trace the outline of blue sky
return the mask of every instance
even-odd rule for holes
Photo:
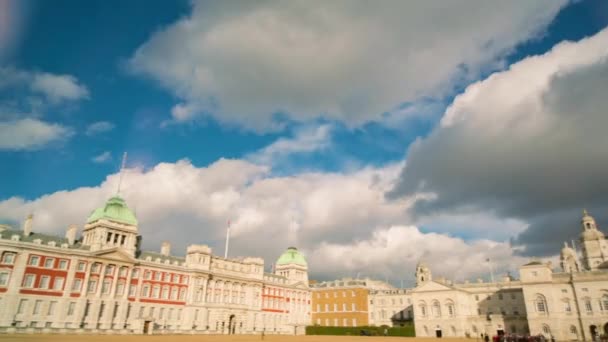
[[[195,169],[212,168],[222,157],[267,168],[243,183],[247,187],[261,177],[266,180],[302,179],[313,173],[321,177],[357,177],[370,170],[392,177],[386,183],[384,200],[397,201],[412,195],[413,171],[408,171],[410,145],[417,140],[421,151],[428,147],[429,136],[442,136],[440,121],[468,87],[533,56],[543,55],[565,40],[574,42],[596,35],[608,25],[608,8],[604,1],[551,2],[551,7],[521,3],[505,5],[504,16],[466,1],[452,9],[418,9],[423,6],[381,2],[370,11],[385,19],[386,25],[373,21],[372,15],[358,24],[357,19],[364,11],[351,4],[326,5],[333,18],[320,18],[311,6],[297,1],[289,4],[235,2],[230,5],[201,1],[13,1],[8,0],[0,8],[6,12],[8,25],[0,26],[0,90],[0,132],[6,136],[0,140],[0,201],[10,210],[46,210],[39,200],[62,192],[75,193],[82,188],[105,189],[119,167],[121,153],[128,151],[130,165],[143,177],[161,163],[173,165],[186,158]],[[417,225],[424,234],[445,234],[474,244],[477,239],[497,240],[521,239],[540,217],[510,210],[496,199],[463,198],[462,205],[426,206],[424,199],[383,225]],[[340,230],[346,239],[334,238],[334,231],[314,242],[296,241],[316,251],[322,243],[354,244],[371,239],[379,220],[364,220],[368,225],[362,234]],[[418,10],[436,17],[437,24],[416,24]],[[442,19],[446,12],[461,10],[473,19]],[[34,130],[22,120],[34,120],[46,127]],[[498,225],[496,229],[480,229],[478,221]],[[550,210],[574,213],[574,205]],[[603,209],[603,199],[586,205]],[[219,218],[203,222],[212,226],[224,220]],[[40,83],[43,75],[53,75],[48,83]],[[444,188],[429,186],[440,197]],[[30,137],[15,145],[16,135]],[[166,217],[148,225],[166,224]],[[450,157],[463,160],[468,157],[462,154]],[[18,221],[17,213],[4,215]],[[434,169],[418,172],[436,175]],[[491,208],[480,203],[495,203]]]

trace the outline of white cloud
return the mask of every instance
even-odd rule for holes
[[[299,128],[295,133],[293,138],[281,138],[260,150],[247,156],[247,159],[259,164],[266,165],[272,165],[278,160],[294,154],[309,153],[321,150],[328,147],[331,142],[331,126],[326,124],[314,127],[309,127]]]
[[[275,114],[282,113],[297,121],[308,121],[321,116],[354,125],[381,119],[381,113],[395,110],[399,104],[425,97],[442,96],[451,90],[455,82],[476,77],[480,69],[496,67],[497,62],[516,45],[539,34],[567,2],[567,0],[494,2],[480,1],[449,2],[441,1],[406,2],[396,1],[379,4],[367,1],[351,1],[313,2],[308,1],[272,2],[193,2],[192,14],[157,32],[135,52],[130,62],[133,70],[150,76],[183,100],[171,110],[175,121],[190,120],[203,112],[221,121],[261,131],[276,129]]]
[[[608,28],[578,42],[562,42],[544,55],[529,57],[513,65],[506,71],[494,74],[482,81],[470,85],[447,110],[439,126],[427,137],[411,145],[407,155],[407,164],[392,194],[395,197],[422,192],[434,193],[434,199],[416,204],[417,214],[463,212],[485,212],[499,218],[514,218],[530,225],[514,242],[527,246],[526,253],[540,255],[554,251],[554,246],[575,237],[578,232],[576,228],[582,208],[591,207],[601,221],[608,221],[608,187],[604,175],[608,173],[608,118],[606,114],[608,79]]]
[[[58,103],[64,101],[73,101],[89,98],[89,93],[87,89],[84,85],[78,83],[77,79],[73,76],[69,75],[59,75],[48,73],[35,73],[32,75],[31,88],[34,92],[43,93],[51,103]]]
[[[108,151],[106,151],[96,156],[91,159],[94,163],[104,163],[110,161],[112,158],[112,156],[110,152]]]
[[[412,200],[387,201],[383,195],[390,187],[400,168],[398,164],[380,168],[366,168],[350,173],[309,173],[284,177],[273,176],[268,168],[245,161],[222,159],[206,167],[196,167],[186,160],[175,163],[161,163],[149,170],[127,169],[124,176],[122,194],[139,219],[144,248],[157,248],[162,240],[172,240],[175,253],[183,254],[187,243],[209,243],[218,255],[223,254],[226,221],[232,220],[231,256],[244,255],[256,255],[264,257],[268,267],[288,245],[295,245],[306,253],[309,259],[312,277],[327,277],[360,273],[383,278],[387,270],[401,277],[410,277],[417,258],[423,256],[431,263],[438,259],[425,257],[435,254],[469,262],[480,260],[487,256],[502,258],[500,266],[510,265],[506,244],[484,240],[468,242],[442,234],[422,234],[416,228],[401,226],[411,220],[406,212]],[[118,174],[113,174],[98,186],[58,192],[29,201],[13,198],[0,202],[0,216],[18,221],[31,212],[35,214],[34,231],[63,234],[65,227],[72,223],[82,224],[93,209],[99,206],[117,190]],[[351,260],[362,260],[361,266],[354,267]],[[390,245],[386,248],[381,243],[384,239]],[[438,262],[437,271],[445,270]],[[471,265],[466,272],[475,268]]]
[[[489,279],[489,269],[485,260],[489,258],[497,275],[510,271],[515,271],[524,263],[525,259],[514,255],[508,243],[482,239],[466,242],[462,239],[436,233],[422,233],[417,227],[397,225],[375,230],[371,238],[348,244],[340,244],[322,243],[311,252],[311,263],[317,267],[316,272],[328,278],[339,276],[335,272],[342,272],[341,276],[374,275],[382,279],[387,278],[395,283],[399,280],[406,280],[408,284],[413,284],[415,265],[420,261],[424,261],[431,269],[435,277],[441,276],[460,281],[473,279],[479,277]]]
[[[35,119],[27,118],[13,121],[0,122],[0,150],[33,150],[41,148],[48,144],[65,140],[72,136],[73,132],[71,128],[56,124],[49,123]]]
[[[87,126],[85,134],[89,136],[91,136],[106,132],[113,130],[116,126],[112,123],[107,121],[98,121],[100,122],[95,122]]]

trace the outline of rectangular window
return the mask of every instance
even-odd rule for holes
[[[152,298],[158,298],[160,293],[160,288],[158,286],[154,286],[152,292]]]
[[[325,304],[325,312],[329,312],[329,304]]]
[[[171,276],[169,273],[165,273],[164,276],[164,282],[170,282]]]
[[[588,313],[592,312],[592,305],[590,300],[585,300],[585,306],[586,310]]]
[[[38,266],[39,264],[40,259],[39,256],[31,255],[28,261],[28,265],[31,266]]]
[[[342,308],[343,311],[347,311],[347,307],[346,303],[343,303]]]
[[[355,327],[357,326],[357,322],[356,318],[353,318],[352,321],[352,326]]]
[[[169,288],[167,287],[163,287],[162,292],[162,299],[168,299],[169,297]]]
[[[180,290],[179,299],[180,300],[184,300],[185,298],[186,290],[187,289],[183,288]]]
[[[59,262],[59,269],[64,270],[66,270],[68,266],[68,261],[64,259],[61,259]]]
[[[49,284],[50,278],[49,276],[42,276],[40,280],[39,287],[41,289],[47,289],[49,288]]]
[[[71,316],[74,315],[76,304],[76,302],[70,302],[68,307],[67,316]]]
[[[35,275],[31,274],[25,274],[23,282],[22,287],[28,288],[32,288],[34,284],[35,279]]]
[[[64,282],[64,278],[62,277],[57,277],[54,279],[53,288],[53,289],[58,291],[63,290]]]
[[[45,268],[53,268],[54,266],[54,262],[55,260],[56,259],[47,257],[45,260],[44,265]]]
[[[338,318],[334,318],[334,326],[338,326]]]
[[[151,272],[149,271],[145,271],[144,274],[144,279],[149,280],[151,279]]]
[[[338,310],[338,306],[335,302],[334,304],[334,308],[333,308],[336,313]]]
[[[150,290],[149,285],[145,284],[142,289],[142,296],[145,297],[149,297],[149,292]]]
[[[154,275],[154,280],[159,281],[160,281],[161,277],[161,273],[159,272],[155,272]]]
[[[79,261],[77,267],[77,271],[82,272],[84,272],[86,267],[86,262],[82,261]]]
[[[352,303],[352,311],[356,311],[356,303]]]
[[[343,318],[343,322],[342,322],[344,327],[348,326],[347,319],[345,318]]]
[[[76,278],[73,283],[72,288],[72,292],[77,292],[81,290],[82,284],[82,279]]]
[[[108,294],[110,292],[111,284],[111,280],[109,279],[104,279],[103,283],[102,284],[102,293],[104,294]]]
[[[316,311],[319,312],[320,312],[320,304],[317,304],[316,307]]]
[[[40,311],[42,304],[42,300],[36,300],[34,305],[33,314],[36,315],[40,313]]]
[[[96,264],[93,264],[91,268],[91,272],[96,274],[99,273],[100,268],[100,264],[98,263],[94,263]]]
[[[139,269],[135,268],[136,269],[133,269],[132,273],[132,277],[133,279],[137,279],[139,276]]]
[[[96,279],[90,279],[88,283],[87,293],[94,293],[96,291],[97,281]]]
[[[26,299],[21,299],[19,303],[18,310],[17,309],[17,314],[22,314],[24,313],[27,306],[28,300]]]
[[[7,286],[9,278],[9,273],[7,272],[0,272],[0,286]]]
[[[124,285],[125,287],[124,283],[120,282],[119,284],[118,282],[116,293],[118,295],[123,295],[124,293]]]
[[[2,263],[7,264],[13,264],[14,262],[15,254],[13,253],[5,253],[2,258]]]
[[[136,292],[136,286],[134,285],[130,285],[129,290],[129,296],[135,296]]]
[[[51,301],[48,308],[47,315],[52,316],[50,315],[54,315],[55,310],[57,303],[56,301]]]

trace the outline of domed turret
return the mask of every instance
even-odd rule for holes
[[[87,220],[87,223],[92,223],[101,219],[103,219],[129,225],[137,226],[138,222],[134,214],[127,206],[124,200],[118,196],[114,196],[107,201],[104,206],[98,208],[94,210]]]
[[[308,266],[305,257],[294,247],[289,247],[277,260],[275,269],[275,273],[286,277],[290,283],[302,282],[308,287]]]
[[[115,196],[109,199],[103,206],[94,210],[89,217],[83,231],[83,244],[90,246],[91,251],[119,247],[131,255],[135,255],[139,245],[138,228],[138,222],[134,214],[122,198]]]
[[[277,266],[282,265],[294,264],[302,266],[307,267],[307,263],[304,256],[294,247],[289,247],[279,258],[276,263]]]

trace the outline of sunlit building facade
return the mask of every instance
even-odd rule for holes
[[[253,257],[226,259],[213,254],[207,245],[189,245],[184,256],[172,256],[170,242],[163,243],[159,252],[142,251],[137,219],[121,198],[116,196],[108,200],[105,205],[93,211],[79,236],[79,227],[73,225],[67,228],[64,238],[33,232],[34,218],[30,215],[25,221],[21,230],[6,226],[0,227],[0,329],[7,331],[24,331],[118,333],[186,333],[249,334],[253,333],[302,334],[310,323],[311,292],[308,285],[308,266],[302,254],[292,246],[279,257],[274,273],[264,273],[264,259]]]

